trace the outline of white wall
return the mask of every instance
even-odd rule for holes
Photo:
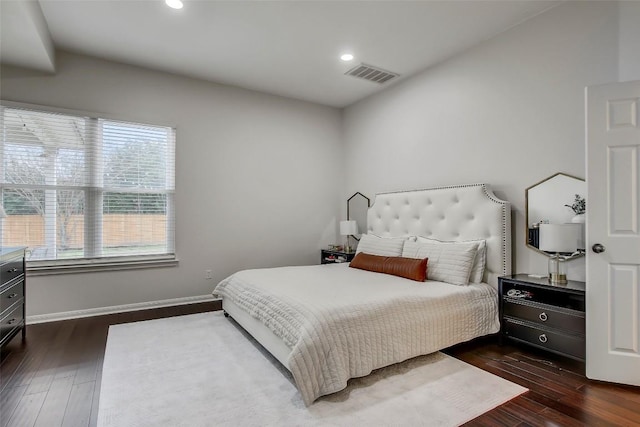
[[[342,181],[341,154],[341,117],[340,110],[191,79],[59,51],[55,76],[7,67],[1,69],[1,99],[99,113],[109,117],[142,122],[177,126],[176,163],[176,249],[180,262],[178,267],[129,271],[28,277],[27,315],[35,315],[209,294],[219,280],[241,268],[319,263],[319,248],[335,241],[336,222],[343,209],[342,195],[336,184]],[[213,269],[214,280],[204,280],[204,269]]]
[[[619,4],[619,81],[640,80],[640,1],[621,1]]]
[[[346,109],[343,118],[347,161],[350,167],[347,173],[345,196],[357,190],[369,195],[379,192],[478,182],[490,183],[498,195],[512,203],[514,215],[514,272],[543,273],[547,271],[546,258],[525,246],[524,221],[525,188],[557,172],[585,177],[584,88],[588,85],[616,81],[618,77],[618,10],[616,2],[566,2],[472,49]],[[570,279],[584,280],[584,259],[570,262]]]
[[[558,171],[584,177],[584,87],[637,75],[637,26],[633,25],[637,7],[609,2],[567,2],[466,52],[342,111],[338,110],[59,51],[55,76],[3,66],[0,89],[2,99],[101,113],[113,118],[177,126],[176,190],[178,267],[118,272],[30,277],[28,283],[28,316],[207,294],[220,279],[241,268],[318,262],[319,247],[335,242],[336,221],[343,219],[345,199],[358,190],[371,197],[378,192],[482,181],[492,184],[498,195],[513,203],[515,272],[546,272],[546,259],[524,245],[524,188]],[[571,262],[570,279],[584,279],[584,260]],[[204,280],[204,269],[214,270],[214,280]],[[343,154],[349,166],[345,176]]]

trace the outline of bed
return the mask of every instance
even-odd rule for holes
[[[353,268],[345,264],[271,268],[240,271],[221,281],[213,293],[222,298],[223,310],[247,331],[292,373],[305,404],[309,405],[320,396],[336,392],[346,387],[348,379],[367,375],[373,370],[445,348],[481,336],[498,332],[497,277],[511,273],[510,220],[510,204],[497,198],[486,184],[472,184],[413,191],[378,194],[367,215],[367,238],[395,245],[400,240],[403,247],[432,247],[432,239],[458,251],[472,244],[478,250],[479,244],[468,242],[483,242],[483,269],[476,278],[475,283],[452,285],[446,275],[424,282]],[[459,267],[443,264],[448,269],[457,272]],[[468,258],[474,260],[474,270],[480,258]],[[414,243],[418,238],[430,243]],[[433,257],[434,274],[438,265]]]

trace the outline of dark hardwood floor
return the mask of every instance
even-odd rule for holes
[[[220,308],[218,303],[204,303],[47,323],[28,326],[27,342],[22,343],[19,335],[2,351],[0,366],[0,427],[13,426],[96,426],[101,371],[109,325],[216,310]],[[526,393],[468,423],[467,426],[640,426],[640,389],[590,381],[585,378],[583,364],[523,347],[497,346],[495,337],[489,337],[447,349],[447,353],[466,362],[528,388]],[[215,424],[215,413],[211,420]]]
[[[101,373],[109,325],[209,311],[220,309],[219,301],[123,313],[32,325],[27,326],[27,341],[22,343],[20,333],[2,352],[0,359],[0,427],[57,426],[96,426]]]
[[[459,345],[443,352],[529,389],[529,391],[466,424],[470,426],[640,426],[640,388],[593,381],[586,378],[584,374],[584,364],[566,358],[523,346],[516,347],[511,345],[498,346],[495,338],[490,337]]]

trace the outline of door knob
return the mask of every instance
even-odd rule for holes
[[[593,253],[601,253],[605,252],[605,248],[602,244],[598,243],[597,243],[592,246]]]

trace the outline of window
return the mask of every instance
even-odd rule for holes
[[[172,258],[174,254],[174,170],[175,132],[173,128],[1,106],[2,132],[0,147],[0,181],[2,204],[7,216],[0,221],[3,246],[28,246],[27,260],[34,266],[74,265],[101,262],[138,261]]]

